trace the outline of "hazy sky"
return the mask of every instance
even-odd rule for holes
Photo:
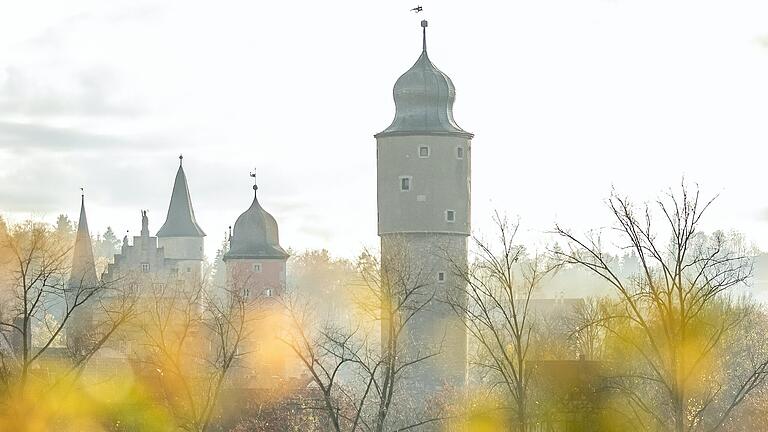
[[[207,253],[213,254],[226,229],[251,202],[249,170],[257,168],[261,202],[279,221],[282,246],[299,249],[324,247],[339,255],[352,256],[364,245],[376,244],[375,140],[372,135],[388,126],[395,112],[391,92],[395,79],[417,59],[421,47],[419,20],[429,18],[428,43],[431,60],[454,80],[457,90],[455,117],[463,129],[473,132],[473,217],[475,230],[484,230],[493,208],[520,217],[530,240],[546,241],[544,233],[556,222],[581,230],[606,223],[604,201],[612,186],[641,200],[651,200],[684,176],[710,194],[722,194],[709,219],[709,227],[742,230],[762,248],[768,248],[768,196],[765,192],[768,137],[768,11],[767,1],[559,0],[488,2],[395,0],[372,2],[348,1],[190,2],[0,0],[0,212],[16,220],[32,215],[52,221],[62,212],[76,220],[80,186],[86,187],[89,222],[93,235],[111,225],[117,233],[140,231],[140,209],[148,209],[153,235],[165,218],[179,152],[183,154],[197,219],[207,234]],[[420,2],[426,11],[418,15],[407,11]]]

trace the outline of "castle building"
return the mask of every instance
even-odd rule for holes
[[[195,218],[186,177],[182,164],[182,155],[180,161],[173,188],[166,221],[155,236],[150,236],[147,211],[142,211],[142,228],[139,236],[134,236],[130,244],[127,236],[124,238],[120,253],[115,255],[102,277],[105,282],[114,281],[120,278],[128,278],[130,283],[172,284],[179,287],[200,282],[203,258],[203,242],[205,234],[199,226]]]
[[[112,282],[123,279],[129,284],[156,283],[167,283],[178,278],[177,276],[181,274],[176,266],[175,260],[170,260],[165,257],[165,249],[159,246],[157,237],[149,235],[147,212],[142,210],[142,228],[139,236],[133,236],[131,243],[125,235],[119,254],[114,255],[113,262],[109,263],[102,277],[103,282]]]
[[[465,387],[467,370],[467,333],[462,321],[446,301],[466,302],[462,281],[455,273],[456,268],[465,268],[467,264],[467,241],[470,234],[470,148],[473,135],[459,127],[453,116],[455,89],[451,79],[429,60],[426,44],[426,21],[422,21],[423,49],[416,62],[395,83],[393,93],[396,110],[392,124],[376,135],[377,156],[378,228],[381,245],[382,263],[395,256],[402,257],[406,261],[397,265],[394,271],[410,271],[410,275],[401,275],[401,280],[411,280],[410,284],[423,286],[417,297],[428,299],[426,306],[407,323],[403,344],[407,360],[437,352],[436,356],[418,364],[411,375],[426,399],[447,387],[458,389]],[[386,339],[386,331],[383,327],[382,337]],[[382,272],[389,271],[382,265]]]

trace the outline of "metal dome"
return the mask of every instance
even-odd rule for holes
[[[254,185],[254,198],[250,207],[238,217],[233,227],[233,231],[230,240],[229,251],[225,254],[224,259],[238,259],[271,258],[284,259],[289,256],[279,244],[278,226],[274,217],[264,210],[258,201],[256,194],[257,187]]]
[[[411,68],[398,78],[394,86],[393,93],[396,109],[395,117],[391,125],[383,131],[377,134],[376,137],[399,135],[426,134],[431,135],[454,135],[471,138],[472,134],[459,127],[453,117],[453,104],[455,100],[455,88],[450,78],[436,67],[429,59],[426,48],[426,21],[421,21],[424,32],[423,52]]]

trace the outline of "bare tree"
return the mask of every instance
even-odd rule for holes
[[[326,319],[318,322],[313,305],[292,300],[285,303],[290,320],[290,328],[287,335],[283,340],[295,354],[315,385],[320,389],[321,400],[313,402],[305,408],[322,412],[327,419],[327,427],[337,432],[362,430],[372,430],[364,414],[366,406],[377,373],[367,373],[368,368],[361,368],[365,361],[364,351],[368,344],[359,328],[351,329]],[[362,378],[362,392],[358,382],[358,378]]]
[[[372,386],[376,396],[376,407],[373,423],[375,432],[383,432],[393,420],[403,429],[419,427],[442,420],[439,413],[417,413],[417,418],[406,418],[414,415],[412,405],[420,396],[420,389],[408,382],[414,372],[441,353],[443,341],[423,340],[418,334],[412,334],[414,321],[428,313],[435,305],[436,287],[429,279],[430,270],[422,259],[415,259],[412,253],[423,252],[411,250],[404,239],[398,238],[383,239],[388,243],[380,256],[365,250],[358,261],[358,269],[362,282],[363,289],[368,295],[359,303],[373,321],[381,324],[381,346],[380,355],[376,355],[377,350],[369,350],[369,358],[362,365],[368,376],[374,377]],[[397,399],[397,414],[403,418],[396,418],[393,411]]]
[[[604,326],[612,338],[623,343],[634,356],[626,359],[624,367],[636,366],[626,372],[618,388],[625,393],[633,411],[644,415],[643,423],[661,429],[681,432],[702,429],[713,423],[706,419],[716,419],[714,429],[729,411],[714,402],[723,383],[713,380],[709,365],[718,348],[746,316],[722,301],[731,290],[744,284],[752,273],[751,260],[738,242],[719,231],[707,237],[699,229],[702,217],[713,201],[701,201],[698,190],[692,193],[683,183],[678,193],[670,191],[665,198],[657,201],[655,206],[662,218],[659,224],[650,205],[639,209],[628,199],[612,192],[608,204],[616,224],[613,230],[621,248],[633,251],[639,260],[639,273],[628,279],[621,277],[617,264],[610,262],[599,231],[580,237],[557,225],[554,232],[569,242],[570,250],[556,252],[564,262],[584,266],[611,284],[620,300],[620,309],[610,317],[611,325]]]
[[[602,358],[605,345],[605,337],[606,331],[605,326],[608,322],[610,318],[610,299],[591,297],[580,303],[565,317],[566,330],[569,338],[577,352],[587,360],[598,360]]]
[[[244,346],[249,339],[253,330],[250,327],[251,322],[257,318],[255,310],[258,306],[238,292],[229,291],[223,298],[206,293],[205,298],[203,322],[213,343],[212,352],[208,359],[210,373],[201,415],[202,431],[207,430],[210,424],[224,385],[228,376],[238,360],[245,354]]]
[[[230,374],[239,358],[245,355],[244,346],[252,331],[250,324],[254,317],[255,303],[240,291],[232,290],[221,296],[212,295],[204,283],[196,282],[181,288],[178,284],[146,283],[140,308],[141,318],[138,322],[138,336],[139,346],[136,354],[143,365],[143,369],[153,374],[162,395],[162,401],[173,415],[179,428],[189,431],[205,431],[210,427],[219,398]]]
[[[528,364],[534,323],[531,315],[530,304],[533,293],[542,280],[551,270],[543,258],[538,256],[531,258],[526,256],[524,247],[515,241],[519,224],[510,224],[508,220],[497,213],[494,217],[497,233],[497,242],[491,243],[476,237],[472,238],[474,259],[467,269],[454,260],[453,270],[465,283],[466,302],[461,298],[451,300],[451,305],[459,315],[466,318],[464,322],[469,333],[480,347],[481,355],[477,363],[480,368],[491,372],[491,387],[501,386],[512,404],[515,429],[522,431],[528,430],[532,415],[528,402],[528,396],[532,370]]]
[[[104,347],[110,344],[118,337],[124,337],[123,330],[137,317],[139,297],[138,292],[131,283],[127,283],[124,278],[108,282],[102,282],[102,288],[98,295],[93,298],[91,308],[92,316],[89,324],[83,331],[75,335],[70,335],[67,339],[66,346],[71,362],[71,367],[66,375],[77,380],[82,374],[91,359]]]
[[[66,328],[77,324],[75,318],[89,308],[92,302],[105,288],[104,284],[96,280],[83,280],[78,283],[68,283],[71,270],[71,244],[45,224],[30,221],[10,227],[0,240],[4,294],[2,319],[0,325],[10,332],[17,358],[17,379],[19,391],[23,394],[34,364],[42,358],[49,348],[57,344]],[[36,335],[40,346],[32,346],[33,325],[37,321],[48,331]],[[48,319],[52,307],[60,312],[57,320]]]
[[[396,239],[390,239],[389,252],[381,257],[367,250],[362,253],[357,264],[360,280],[353,288],[357,293],[357,305],[363,318],[379,326],[376,330],[353,323],[341,323],[326,319],[317,321],[310,312],[311,306],[291,304],[289,308],[293,324],[293,335],[285,340],[297,355],[315,384],[320,388],[323,399],[320,407],[314,407],[325,412],[333,431],[366,430],[380,432],[392,427],[402,430],[412,429],[440,421],[440,416],[412,412],[408,408],[418,396],[415,392],[419,390],[412,386],[411,375],[419,366],[440,353],[440,343],[415,347],[409,334],[411,322],[428,309],[435,297],[435,286],[427,282],[427,270],[410,256],[410,251]]]

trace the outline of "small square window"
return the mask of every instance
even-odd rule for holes
[[[262,265],[259,263],[253,265],[253,271],[257,273],[260,273],[262,270]]]
[[[150,271],[150,264],[148,263],[142,263],[141,266],[142,272],[144,272],[146,273]]]
[[[400,179],[400,190],[403,191],[410,191],[411,189],[411,183],[412,177],[410,176],[401,176]]]
[[[445,213],[445,220],[448,222],[455,222],[455,211],[453,210],[446,210]]]
[[[264,290],[264,296],[267,297],[272,297],[272,289],[268,288]]]
[[[250,288],[246,287],[243,291],[243,297],[246,298],[250,298]]]
[[[457,159],[463,159],[464,157],[464,148],[460,146],[458,147],[457,148]]]
[[[422,158],[428,158],[430,154],[430,148],[427,146],[420,146],[419,149],[419,157]]]
[[[445,272],[438,272],[437,275],[437,281],[440,282],[445,282]]]

